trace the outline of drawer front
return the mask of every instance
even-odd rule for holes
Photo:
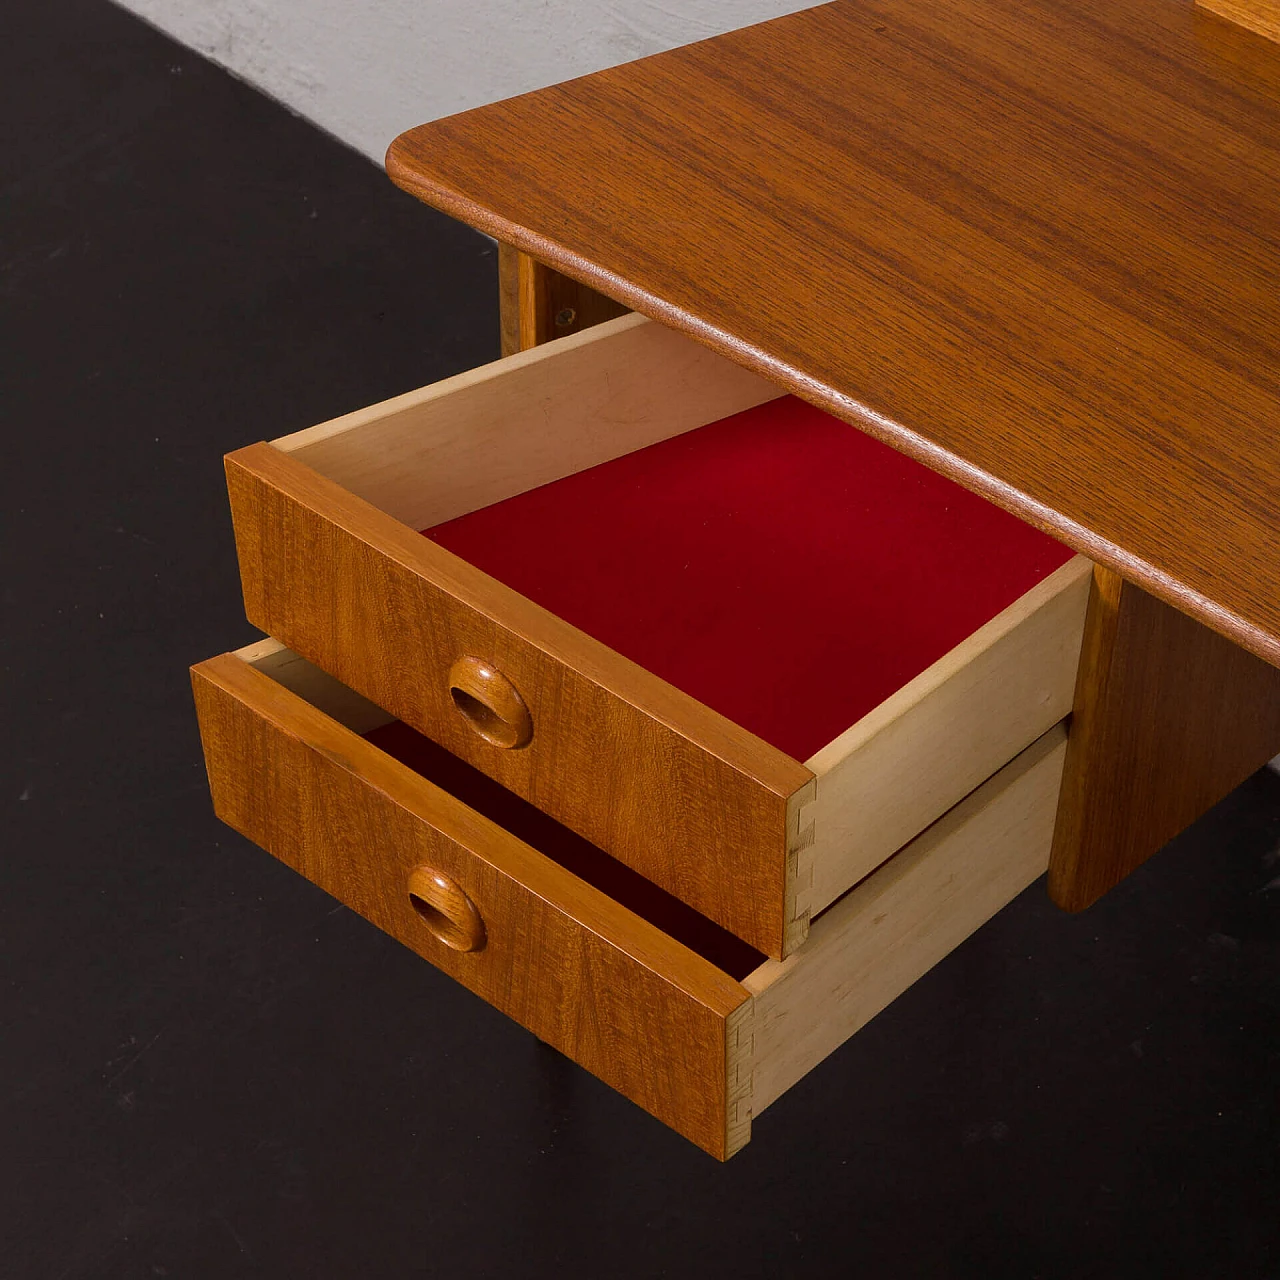
[[[248,617],[256,625],[769,956],[781,957],[795,910],[794,859],[806,841],[798,816],[814,785],[806,767],[471,566],[278,449],[264,443],[229,455],[227,473]],[[484,690],[456,664],[467,659],[500,675],[508,697],[476,715]],[[521,701],[529,723],[518,724]]]
[[[193,669],[193,686],[216,811],[222,819],[713,1155],[724,1159],[747,1138],[750,1080],[737,1061],[738,1027],[751,1008],[747,991],[721,970],[491,822],[235,655],[223,655]]]

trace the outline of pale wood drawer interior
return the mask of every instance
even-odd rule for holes
[[[813,921],[807,942],[784,961],[770,960],[551,821],[282,646],[269,640],[193,669],[214,802],[223,818],[714,1155],[726,1159],[750,1139],[752,1119],[1037,877],[1046,866],[1066,743],[1062,725],[1052,729]],[[479,914],[481,945],[469,951],[445,943],[408,904],[416,864],[425,858],[446,868]]]
[[[426,659],[408,642],[390,650],[373,599],[331,625],[341,601],[314,608],[290,595],[290,569],[246,592],[252,619],[475,766],[770,955],[781,958],[799,946],[818,913],[1070,712],[1088,593],[1090,564],[946,480],[675,333],[633,315],[363,411],[233,456],[228,465],[282,488],[299,465],[422,537],[416,549],[398,533],[378,554],[446,584],[431,617],[463,597],[504,629],[480,659],[510,678],[531,714],[532,740],[515,751],[486,740],[453,702],[421,691],[448,687],[444,659],[418,683]],[[629,725],[573,716],[587,695],[566,696],[564,681],[580,678],[668,736],[635,750]],[[243,566],[271,539],[237,517]],[[295,504],[321,510],[327,490],[300,477]],[[509,635],[554,661],[520,666]],[[695,749],[677,758],[663,743]],[[387,614],[410,607],[397,594]]]

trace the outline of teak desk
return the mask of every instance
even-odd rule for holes
[[[410,130],[387,153],[395,182],[502,243],[503,361],[227,459],[248,617],[273,639],[194,669],[215,805],[231,823],[717,1156],[733,1154],[764,1107],[1049,866],[1049,893],[1070,910],[1087,906],[1280,749],[1280,45],[1179,0],[851,0],[827,5]]]

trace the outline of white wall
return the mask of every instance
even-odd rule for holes
[[[118,0],[123,6],[253,84],[379,163],[389,142],[400,131],[422,122],[810,6],[813,0]]]

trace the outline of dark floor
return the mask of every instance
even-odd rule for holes
[[[1069,1277],[1280,1277],[1280,777],[1262,772],[1090,914],[1061,916],[1036,885],[760,1119],[751,1146],[723,1168],[219,824],[210,813],[187,684],[187,664],[256,637],[242,619],[219,457],[231,447],[292,430],[495,356],[493,247],[396,192],[375,167],[99,0],[60,0],[44,7],[5,3],[0,59],[0,229],[3,582],[3,850],[0,881],[0,1280],[130,1277],[668,1276]]]

